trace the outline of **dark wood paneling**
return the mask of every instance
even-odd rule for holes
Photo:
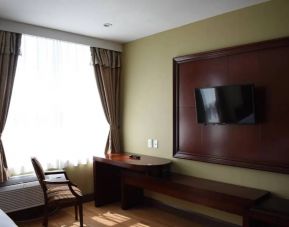
[[[180,64],[179,73],[180,74],[179,81],[179,90],[181,91],[179,94],[179,106],[183,107],[184,106],[195,106],[194,97],[194,87],[201,87],[208,85],[206,81],[210,81],[211,85],[220,85],[225,83],[228,81],[227,74],[227,57],[222,57],[217,59],[201,60],[197,62],[187,62],[181,65]],[[192,81],[191,75],[195,75],[194,78],[194,83],[191,83]],[[206,78],[206,80],[203,79]]]
[[[174,58],[174,144],[174,157],[252,168],[278,172],[289,173],[289,54],[289,38],[274,40],[190,55]],[[196,120],[194,89],[198,87],[206,87],[233,84],[255,84],[255,93],[257,124],[253,125],[206,125],[198,124]]]

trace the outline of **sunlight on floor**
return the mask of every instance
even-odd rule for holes
[[[94,202],[84,203],[84,227],[121,227],[153,227],[157,226],[160,227],[175,226],[190,227],[194,226],[199,227],[204,226],[189,220],[183,219],[171,213],[166,213],[158,209],[151,207],[141,207],[127,211],[122,210],[119,203],[112,204],[101,207],[95,207]],[[80,227],[79,221],[75,221],[74,209],[71,207],[60,210],[52,215],[49,219],[49,226],[60,227]],[[42,226],[42,217],[34,220],[29,220],[17,223],[19,227],[38,227]],[[2,227],[1,222],[0,227]]]
[[[59,227],[80,227],[80,223],[79,222],[75,222],[71,225],[62,225]],[[88,225],[84,224],[83,224],[84,227]]]
[[[107,212],[102,214],[98,214],[98,216],[94,216],[90,218],[102,224],[109,226],[113,226],[119,223],[121,223],[129,220],[130,218],[123,215],[118,214],[116,213],[112,213],[109,211]]]
[[[132,227],[149,227],[151,226],[140,223],[136,223],[136,224],[129,226]]]

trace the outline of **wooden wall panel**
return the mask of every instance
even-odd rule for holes
[[[289,173],[289,37],[280,39],[268,41],[190,55],[174,58],[174,157],[252,168],[278,172]],[[251,84],[255,84],[255,94],[257,122],[255,125],[206,125],[197,123],[194,90],[199,87],[240,84]]]

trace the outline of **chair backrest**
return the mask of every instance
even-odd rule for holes
[[[44,192],[46,192],[46,187],[43,181],[44,179],[45,181],[45,177],[43,169],[40,163],[37,159],[38,158],[32,157],[31,160],[33,166],[37,177],[40,184]]]

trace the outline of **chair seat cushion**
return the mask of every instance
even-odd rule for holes
[[[73,200],[77,198],[71,193],[71,192],[68,186],[67,185],[55,186],[50,185],[48,189],[47,188],[47,193],[48,203],[57,202],[59,202],[65,200]],[[74,186],[72,186],[73,190],[80,196],[82,196],[81,190]]]

